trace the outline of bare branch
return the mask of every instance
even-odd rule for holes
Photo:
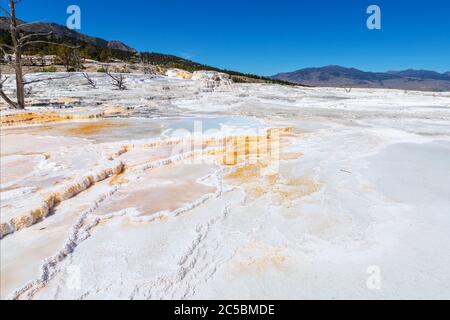
[[[27,98],[31,97],[33,93],[33,88],[31,87],[27,87],[29,88],[25,88],[25,92],[24,93],[26,98]]]
[[[23,71],[23,75],[24,77],[31,72]]]
[[[82,74],[84,78],[88,81],[88,83],[92,88],[96,89],[97,87],[97,83],[91,78],[87,72],[83,72]]]
[[[50,36],[52,33],[52,31],[48,32],[36,33],[28,34],[26,35],[18,39],[18,40],[20,44],[24,43],[24,40],[28,39],[32,37],[39,36]]]
[[[20,24],[17,25],[16,28],[19,29],[23,27],[29,26],[34,24],[45,23],[42,21],[35,21],[33,22],[28,22]]]
[[[0,88],[2,88],[4,83],[8,80],[9,77],[8,76],[4,76],[4,78],[0,69]]]
[[[8,55],[6,54],[8,53],[4,50],[2,45],[0,45],[0,49],[3,53],[4,56]]]
[[[118,88],[120,90],[126,90],[125,81],[126,80],[123,74],[120,73],[115,75],[109,72],[108,68],[106,69],[106,73],[112,80],[112,84]]]
[[[43,79],[37,79],[28,81],[24,81],[24,85],[28,85],[34,83],[42,82],[46,81],[62,79],[71,77],[73,75],[66,75],[64,76],[54,77],[50,77]]]
[[[64,44],[60,44],[55,42],[50,41],[38,40],[31,40],[33,41],[28,41],[24,43],[23,43],[19,46],[22,47],[32,44],[40,43],[51,44],[52,44],[69,48],[73,49],[77,49],[81,47],[82,46],[72,46]]]
[[[0,44],[0,47],[6,47],[11,50],[15,49],[13,47],[13,46],[8,45],[3,43],[4,44]]]
[[[15,108],[16,108],[19,106],[14,102],[4,93],[3,88],[3,84],[7,81],[9,77],[7,76],[3,77],[1,67],[0,70],[0,95],[10,107]]]

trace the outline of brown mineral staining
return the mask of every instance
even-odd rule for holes
[[[80,101],[78,98],[68,97],[62,97],[58,98],[54,98],[49,101],[51,102],[49,103],[54,104],[71,105],[80,103]]]
[[[55,113],[43,113],[27,112],[22,113],[18,113],[3,115],[1,117],[1,125],[6,126],[22,124],[29,124],[55,121],[70,120],[72,117],[69,115],[62,115]]]
[[[253,165],[239,168],[233,173],[226,176],[226,180],[230,181],[234,185],[242,185],[250,199],[256,199],[266,194],[270,194],[274,204],[290,207],[292,201],[314,194],[320,190],[320,185],[307,177],[302,177],[289,180],[285,180],[280,174],[264,175],[261,170],[261,167]]]
[[[126,183],[128,182],[128,178],[127,180],[124,176],[125,171],[123,171],[119,173],[113,175],[108,183],[108,184],[112,186],[112,185],[116,185]]]
[[[94,118],[98,116],[94,114],[84,115],[67,114],[52,112],[22,112],[18,113],[5,114],[1,115],[1,126],[9,126],[29,124],[38,124],[43,123],[54,122],[67,121],[77,119],[85,119]]]
[[[102,115],[106,116],[119,115],[128,115],[130,112],[123,107],[119,106],[107,106],[102,113]]]
[[[292,130],[289,128],[277,128],[275,129],[269,129],[265,135],[248,135],[232,137],[225,140],[223,150],[222,148],[221,160],[219,157],[219,164],[227,166],[233,166],[247,162],[253,163],[278,158],[281,146],[282,139]],[[220,155],[220,153],[215,152],[215,153]]]
[[[36,222],[41,220],[47,216],[48,211],[44,210],[43,208],[39,208],[39,209],[34,210],[30,213],[31,217],[31,218],[32,223],[30,224],[36,223]],[[15,230],[19,230],[21,229],[17,229]]]
[[[225,176],[225,180],[232,184],[244,187],[246,193],[250,200],[256,199],[266,194],[270,194],[274,203],[275,204],[289,207],[294,200],[311,195],[320,190],[320,185],[307,176],[287,179],[280,173],[276,173],[266,174],[265,171],[268,167],[267,163],[261,161],[255,164],[247,164],[237,167],[230,173]]]
[[[307,177],[301,177],[299,178],[291,179],[284,182],[280,182],[275,185],[271,190],[274,194],[275,203],[289,207],[292,201],[300,198],[312,195],[320,190],[320,184],[316,183],[311,179]]]
[[[109,129],[128,126],[127,125],[127,123],[123,122],[98,121],[97,121],[87,122],[81,123],[77,126],[66,130],[67,133],[77,135],[90,135],[97,134],[104,130]]]
[[[267,138],[270,139],[275,136],[292,136],[294,133],[294,129],[290,127],[284,127],[282,128],[272,128],[268,129],[267,134]]]
[[[122,115],[128,115],[130,112],[123,107],[117,106],[108,106],[94,113],[85,113],[79,109],[70,109],[57,111],[27,112],[29,111],[6,113],[1,114],[1,125],[6,127],[9,126],[32,124],[37,124],[57,122],[84,119],[94,119],[107,116]],[[65,103],[73,101],[69,99]],[[79,110],[79,113],[76,113],[75,110]]]
[[[118,157],[122,155],[123,154],[127,153],[132,147],[128,145],[123,145],[125,146],[120,147],[120,149],[115,152],[115,153],[111,155],[109,159],[112,160],[113,160]]]
[[[293,128],[274,128],[268,130],[266,135],[235,137],[231,140],[227,140],[227,146],[221,151],[223,159],[222,165],[234,166],[239,165],[230,173],[225,176],[225,180],[234,185],[238,185],[243,186],[249,199],[255,199],[267,194],[270,194],[274,203],[276,204],[289,206],[291,201],[302,197],[311,195],[320,189],[320,185],[307,177],[287,178],[278,173],[277,170],[270,170],[272,165],[281,160],[296,160],[303,155],[299,152],[283,152],[283,138],[293,134]],[[221,155],[216,151],[215,155]]]
[[[260,177],[260,175],[261,165],[255,164],[252,164],[248,165],[236,168],[233,172],[228,174],[225,178],[230,181],[230,182],[239,184],[251,182]]]
[[[14,230],[20,230],[33,224],[32,217],[27,215],[23,215],[23,216],[16,217],[10,220],[10,224],[13,226]],[[3,234],[2,237],[4,236]]]

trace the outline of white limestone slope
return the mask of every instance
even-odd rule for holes
[[[42,123],[24,123],[20,126],[1,126],[1,223],[10,226],[11,219],[27,215],[44,202],[48,208],[44,215],[6,232],[1,240],[1,298],[28,299],[259,299],[351,298],[356,299],[443,299],[450,297],[450,94],[377,89],[304,88],[262,84],[241,84],[211,89],[203,80],[127,75],[128,91],[115,91],[103,74],[94,74],[100,88],[91,90],[77,73],[68,79],[35,85],[32,112],[65,112],[48,106],[54,101],[64,101],[76,113],[101,114],[100,118]],[[265,162],[225,165],[220,141],[235,136],[266,135],[266,128],[293,128],[282,138],[278,164],[269,171]],[[188,133],[199,126],[209,134],[190,140]],[[201,163],[192,162],[200,149],[202,154]],[[185,147],[187,142],[198,147],[196,151]],[[46,202],[50,193],[58,201]]]

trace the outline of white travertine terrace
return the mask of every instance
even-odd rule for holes
[[[244,299],[357,298],[448,298],[450,292],[450,94],[377,89],[304,88],[262,84],[234,84],[227,90],[203,90],[208,77],[194,73],[192,79],[126,74],[128,91],[113,90],[104,74],[93,74],[99,89],[91,89],[77,73],[66,79],[35,84],[26,112],[1,109],[1,241],[1,299],[169,299],[240,298]],[[379,271],[379,279],[373,283],[373,270]],[[7,82],[6,89],[12,90],[12,82]]]

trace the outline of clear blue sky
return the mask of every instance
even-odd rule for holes
[[[450,0],[276,0],[127,0],[24,0],[17,8],[19,17],[27,21],[38,20],[65,24],[67,5],[79,4],[82,14],[81,32],[111,40],[120,40],[139,50],[174,54],[213,66],[265,75],[307,67],[335,64],[354,67],[369,71],[397,70],[411,68],[450,71]],[[369,31],[366,27],[366,8],[372,4],[380,5],[382,12],[382,30]]]

